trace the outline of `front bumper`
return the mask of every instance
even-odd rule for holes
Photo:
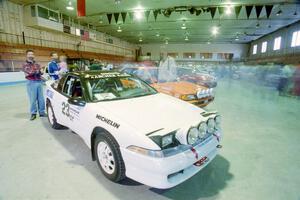
[[[149,186],[156,188],[165,189],[173,187],[183,182],[194,175],[202,169],[209,163],[210,163],[217,154],[218,150],[217,147],[219,143],[218,139],[212,135],[204,141],[198,145],[193,148],[197,151],[188,150],[169,157],[163,158],[155,158],[139,154],[131,151],[127,149],[121,148],[121,151],[125,165],[126,169],[126,176],[134,180]],[[206,161],[200,166],[194,165],[196,162],[205,157],[207,157]],[[196,159],[196,153],[199,156]]]
[[[191,103],[199,107],[204,107],[206,106],[214,100],[214,96],[209,96],[207,97],[206,97],[194,100],[188,101],[187,102]]]

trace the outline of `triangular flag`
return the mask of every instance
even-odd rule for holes
[[[119,14],[121,13],[114,13],[115,22],[118,23]]]
[[[273,5],[267,5],[265,6],[267,17],[268,18],[269,18],[273,8]]]
[[[214,18],[216,11],[216,7],[211,7],[210,10],[212,19],[214,19]]]
[[[224,12],[224,7],[218,7],[219,15],[222,16]]]
[[[155,20],[156,21],[158,13],[159,13],[159,10],[154,10],[153,12]]]
[[[129,12],[129,16],[132,21],[134,17],[134,16],[133,12]]]
[[[121,15],[123,23],[124,24],[126,19],[127,13],[126,12],[122,12]]]
[[[235,9],[236,18],[238,18],[241,10],[242,8],[242,6],[236,6]]]
[[[258,19],[262,10],[263,6],[255,6],[255,8],[257,17]]]
[[[148,22],[149,14],[150,16],[150,11],[145,11],[145,16]]]
[[[251,14],[251,12],[253,8],[253,6],[246,6],[246,12],[248,20]]]
[[[112,14],[110,13],[108,14],[107,15],[107,16],[109,24],[111,24]]]

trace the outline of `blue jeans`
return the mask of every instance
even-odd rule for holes
[[[38,105],[39,114],[41,115],[45,114],[45,103],[43,93],[43,81],[34,81],[28,80],[27,83],[27,92],[29,97],[30,105],[30,113],[32,114],[36,114],[37,112],[37,107]]]

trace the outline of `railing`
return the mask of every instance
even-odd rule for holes
[[[80,38],[76,36],[71,36],[75,39],[71,42],[67,41],[67,42],[56,41],[54,40],[50,40],[28,36],[2,32],[0,32],[0,41],[9,43],[20,44],[34,45],[37,46],[55,48],[63,49],[67,49],[79,51],[87,51],[97,53],[108,54],[122,56],[133,57],[134,55],[134,50],[129,48],[116,45],[107,43],[100,41],[88,41],[80,40]]]
[[[120,46],[99,41],[88,41],[80,40],[80,38],[74,36],[74,41],[70,42],[69,41],[65,42],[50,40],[15,34],[10,33],[0,32],[0,42],[5,42],[11,44],[21,44],[32,45],[42,47],[54,48],[65,49],[71,50],[80,51],[80,53],[89,52],[122,56],[129,58],[134,58],[134,53],[133,49],[128,48]],[[17,60],[2,60],[0,55],[0,72],[13,72],[21,70],[21,62],[23,61]],[[40,64],[45,64],[44,62]],[[80,43],[80,45],[77,44]]]

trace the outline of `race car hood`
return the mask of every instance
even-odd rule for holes
[[[158,90],[160,92],[161,92],[174,95],[182,95],[197,94],[197,91],[201,90],[205,90],[209,88],[202,86],[194,84],[189,82],[183,81],[179,81],[177,82],[173,82],[159,83],[151,84],[151,86]]]
[[[165,134],[183,127],[188,127],[199,124],[203,118],[200,113],[202,113],[204,110],[186,102],[164,94],[158,93],[158,94],[128,99],[104,102],[99,102],[99,111],[101,114],[105,110],[107,114],[113,119],[118,119],[120,124],[125,123],[131,126],[141,134],[147,135],[148,133],[159,130],[160,132]]]

